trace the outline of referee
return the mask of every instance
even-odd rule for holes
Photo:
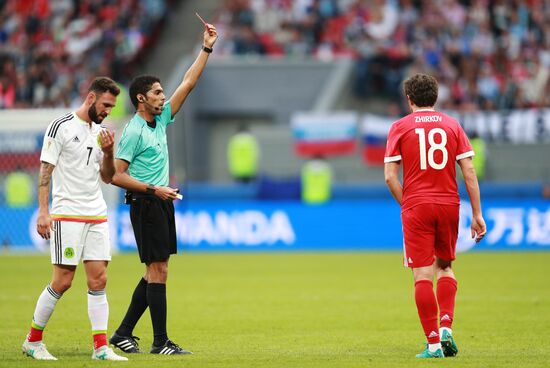
[[[154,339],[150,352],[155,355],[192,354],[168,339],[166,326],[167,314],[166,286],[169,256],[177,252],[173,199],[177,197],[177,189],[169,188],[169,161],[167,144],[166,127],[174,121],[174,117],[202,74],[217,37],[216,27],[206,23],[203,39],[203,46],[197,58],[185,74],[183,80],[174,93],[167,101],[162,87],[158,78],[151,76],[139,76],[132,81],[129,91],[131,101],[136,109],[136,114],[125,127],[119,144],[115,162],[116,170],[112,183],[127,190],[125,202],[130,204],[130,215],[141,262],[146,266],[145,274],[135,288],[126,314],[119,327],[109,340],[111,344],[127,353],[140,353],[139,347],[133,332],[135,326],[145,311],[149,307],[153,327]]]

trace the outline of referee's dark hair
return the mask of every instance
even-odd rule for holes
[[[438,97],[438,83],[435,77],[425,74],[415,74],[404,81],[404,92],[415,105],[419,107],[431,107],[435,105]]]
[[[109,92],[115,96],[116,96],[120,93],[120,89],[116,83],[116,82],[111,79],[107,77],[96,77],[92,82],[89,88],[89,92],[93,92],[97,95],[100,95],[104,93]]]
[[[138,105],[138,100],[137,95],[140,94],[145,95],[152,87],[153,83],[160,83],[160,79],[158,77],[147,75],[143,75],[135,78],[132,81],[129,88],[129,92],[131,101],[135,108],[137,109]]]

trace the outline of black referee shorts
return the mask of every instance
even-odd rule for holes
[[[170,255],[177,253],[176,231],[175,227],[174,206],[172,201],[165,201],[153,195],[131,193],[130,216],[141,262],[147,264],[156,261],[164,261],[168,260]]]

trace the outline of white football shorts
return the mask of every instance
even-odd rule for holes
[[[64,221],[53,221],[55,230],[51,232],[50,242],[51,258],[52,264],[71,265],[78,265],[81,261],[94,260],[111,261],[111,252],[108,222],[96,223],[91,223]]]

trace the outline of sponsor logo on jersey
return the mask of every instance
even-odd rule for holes
[[[75,136],[72,141],[73,142],[79,143],[80,141],[78,137],[79,136]]]

